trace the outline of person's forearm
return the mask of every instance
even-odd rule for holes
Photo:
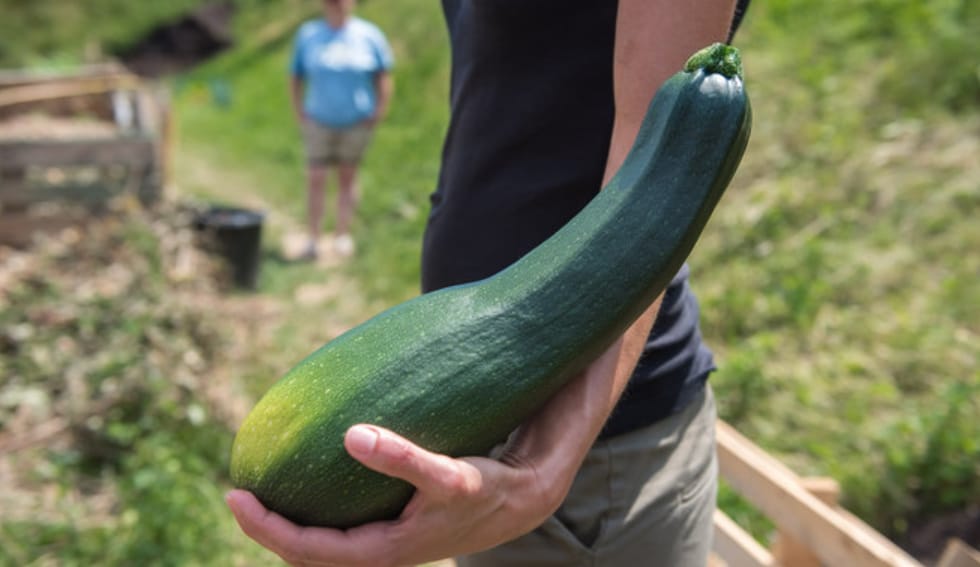
[[[693,0],[682,7],[666,0],[620,0],[613,62],[614,92],[616,110],[603,185],[614,175],[629,152],[653,96],[663,82],[682,67],[689,56],[702,47],[726,37],[734,7],[734,0]],[[610,349],[588,368],[583,379],[575,381],[561,391],[555,403],[551,403],[520,431],[509,458],[522,459],[524,455],[537,455],[535,463],[545,474],[556,480],[554,494],[545,495],[555,508],[560,504],[581,462],[599,434],[623,392],[636,366],[659,310],[662,294]]]
[[[549,485],[550,493],[541,496],[555,510],[567,493],[574,476],[589,449],[594,443],[624,390],[642,352],[660,304],[659,299],[638,318],[622,337],[586,370],[585,375],[564,387],[549,404],[517,433],[517,437],[502,460],[528,461],[527,455],[537,455],[534,461],[540,477],[553,479]]]
[[[305,119],[305,112],[303,103],[304,87],[304,80],[301,78],[291,74],[289,84],[291,101],[293,109],[294,115],[299,123],[302,123]]]
[[[613,68],[615,115],[603,183],[607,183],[623,163],[634,142],[652,98],[663,83],[683,67],[690,55],[708,44],[725,39],[734,13],[735,0],[692,0],[679,7],[673,0],[619,0]],[[630,328],[624,336],[618,357],[615,376],[610,388],[615,395],[613,405],[622,393],[638,361],[657,315],[662,298],[662,293],[647,310]],[[606,416],[613,408],[609,405]]]

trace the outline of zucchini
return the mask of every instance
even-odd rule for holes
[[[597,196],[559,231],[514,264],[490,278],[425,294],[388,309],[316,350],[273,385],[248,416],[237,433],[232,450],[231,475],[236,486],[252,491],[267,507],[300,524],[342,528],[397,517],[415,489],[410,484],[367,469],[347,454],[342,443],[347,428],[358,423],[372,423],[391,429],[430,450],[454,456],[484,455],[549,399],[559,388],[607,349],[666,287],[687,257],[738,166],[750,133],[751,110],[743,85],[738,51],[717,43],[692,56],[684,70],[671,77],[655,94],[631,152],[616,175]]]

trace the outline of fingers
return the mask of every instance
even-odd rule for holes
[[[258,543],[278,554],[289,562],[287,555],[293,554],[284,552],[295,548],[296,543],[302,539],[302,528],[290,522],[281,516],[265,508],[251,492],[240,490],[233,490],[226,495],[226,501],[243,532]]]
[[[298,566],[316,565],[320,566],[341,565],[347,566],[364,565],[381,565],[382,560],[389,561],[394,555],[387,542],[388,536],[384,524],[371,524],[346,532],[331,529],[300,526],[265,508],[252,493],[241,490],[233,490],[226,495],[227,503],[243,532],[258,543],[277,554],[287,563]]]
[[[303,534],[307,529],[296,525],[277,514],[268,510],[249,492],[241,490],[233,490],[226,495],[226,501],[243,532],[258,543],[280,556],[283,560],[292,565],[310,564],[311,554],[308,550],[311,546],[309,534]]]
[[[464,461],[454,459],[425,450],[391,431],[371,425],[355,425],[349,429],[345,437],[345,446],[351,455],[367,467],[384,474],[405,480],[435,499],[446,499],[473,493],[481,488],[481,475],[477,469]]]
[[[405,522],[377,522],[344,531],[326,528],[300,526],[265,508],[255,496],[244,490],[232,490],[225,498],[242,530],[251,538],[295,566],[320,565],[342,565],[346,566],[399,564],[398,559],[411,551],[411,546],[405,547]],[[387,430],[375,426],[358,425],[349,429],[345,437],[345,447],[352,456],[366,466],[383,474],[403,479],[416,486],[428,501],[452,502],[457,503],[481,494],[484,482],[480,470],[473,463],[430,452]]]

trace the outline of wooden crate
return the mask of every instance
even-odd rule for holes
[[[169,106],[159,90],[117,67],[111,65],[85,69],[68,75],[42,75],[20,72],[0,72],[0,211],[21,211],[35,204],[59,199],[100,208],[120,193],[131,193],[147,206],[158,200],[166,183],[170,121]],[[58,128],[73,123],[91,125],[74,133],[72,128]]]
[[[150,136],[133,135],[107,139],[86,140],[24,141],[0,142],[0,204],[5,209],[21,210],[37,203],[54,200],[65,200],[99,207],[115,196],[124,193],[134,193],[143,204],[151,205],[159,198],[161,191],[157,141]]]

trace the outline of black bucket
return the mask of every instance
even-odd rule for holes
[[[240,208],[215,206],[201,213],[196,220],[196,226],[206,234],[216,252],[224,258],[229,265],[233,282],[236,287],[253,290],[257,288],[261,248],[261,236],[264,214],[259,212]]]

